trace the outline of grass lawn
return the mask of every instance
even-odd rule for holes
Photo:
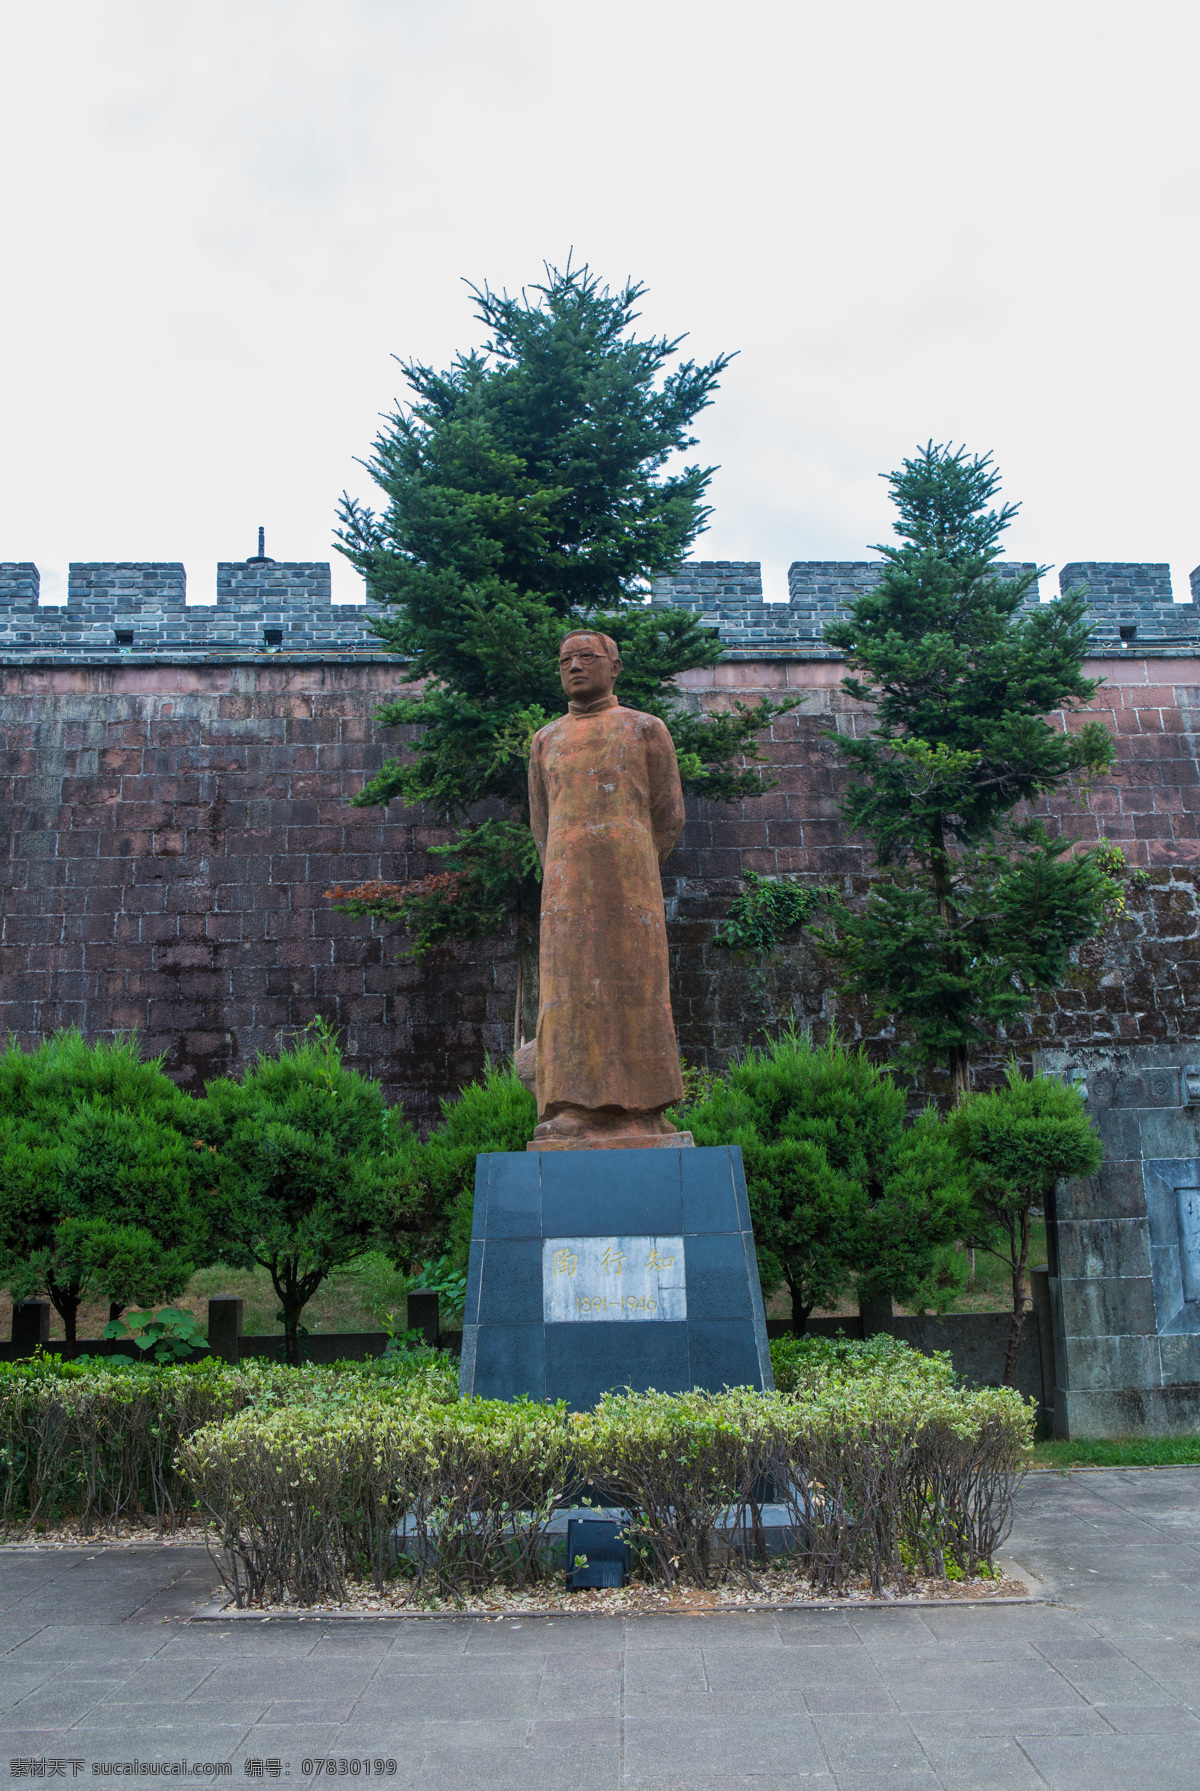
[[[1034,1445],[1033,1467],[1047,1469],[1067,1469],[1073,1467],[1116,1467],[1184,1465],[1200,1464],[1200,1435],[1163,1438],[1127,1438],[1069,1441],[1048,1440]]]
[[[303,1321],[312,1333],[379,1332],[384,1316],[394,1314],[398,1330],[405,1328],[406,1310],[402,1279],[382,1253],[372,1252],[327,1279],[305,1309]],[[196,1272],[183,1295],[170,1304],[193,1311],[202,1329],[207,1330],[207,1301],[212,1296],[240,1296],[244,1302],[244,1333],[252,1335],[282,1334],[282,1326],[275,1318],[280,1306],[265,1270],[246,1271],[216,1266]],[[78,1317],[79,1337],[101,1337],[108,1317],[107,1305],[98,1304],[81,1307]],[[0,1306],[0,1337],[11,1335],[11,1305],[7,1299]],[[60,1318],[51,1311],[51,1338],[60,1339],[64,1336]]]
[[[1004,1263],[981,1250],[976,1252],[974,1277],[968,1279],[950,1310],[957,1312],[996,1312],[1012,1310],[1011,1276]],[[1044,1266],[1047,1260],[1046,1228],[1044,1219],[1036,1219],[1032,1222],[1029,1261],[1030,1267]],[[784,1287],[767,1304],[767,1317],[774,1319],[791,1319],[791,1297]],[[812,1315],[819,1317],[842,1317],[858,1315],[857,1297],[851,1292],[835,1306]],[[894,1310],[901,1316],[911,1315],[906,1308],[897,1303]]]
[[[970,1279],[952,1309],[960,1312],[983,1311],[1012,1311],[1011,1271],[999,1260],[979,1249],[976,1253],[974,1280]],[[1029,1267],[1045,1266],[1047,1260],[1047,1241],[1045,1219],[1035,1219],[1031,1222]]]
[[[371,1252],[349,1267],[328,1278],[305,1310],[304,1321],[309,1331],[323,1334],[381,1330],[383,1315],[394,1314],[398,1329],[405,1328],[405,1300],[401,1278],[381,1252]],[[244,1271],[217,1266],[195,1273],[184,1295],[172,1304],[192,1310],[203,1329],[207,1324],[207,1300],[214,1296],[240,1296],[244,1302],[244,1332],[251,1335],[282,1333],[275,1316],[279,1305],[265,1270]],[[952,1309],[961,1312],[1011,1311],[1011,1285],[1003,1264],[981,1251],[976,1254],[975,1279],[969,1280]],[[98,1303],[80,1308],[77,1331],[80,1337],[100,1338],[108,1317],[107,1305]],[[1045,1222],[1035,1220],[1031,1235],[1030,1265],[1046,1261]],[[791,1297],[784,1288],[767,1304],[768,1317],[786,1319],[791,1317]],[[816,1316],[856,1316],[859,1308],[853,1290],[837,1306]],[[0,1297],[0,1338],[11,1336],[11,1305],[7,1297]],[[64,1336],[60,1319],[51,1313],[51,1339]],[[896,1313],[904,1315],[907,1310],[897,1304]]]

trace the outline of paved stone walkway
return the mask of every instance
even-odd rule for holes
[[[232,1762],[234,1779],[300,1778],[306,1761],[396,1760],[395,1791],[866,1791],[1196,1791],[1200,1784],[1200,1469],[1032,1476],[1008,1552],[1041,1577],[1058,1604],[985,1609],[964,1607],[670,1618],[339,1623],[187,1623],[215,1582],[202,1550],[0,1552],[0,1776],[12,1775],[11,1761],[63,1761],[63,1779],[107,1777],[94,1766],[131,1761]]]

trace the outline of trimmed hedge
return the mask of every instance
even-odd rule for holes
[[[610,1394],[577,1421],[576,1440],[583,1470],[604,1505],[618,1507],[630,1513],[630,1528],[652,1573],[670,1586],[679,1578],[701,1586],[745,1556],[739,1544],[762,1481],[777,1471],[785,1446],[787,1404],[743,1387],[717,1395],[699,1392],[682,1395]]]
[[[180,1449],[180,1462],[204,1510],[221,1531],[222,1575],[237,1604],[342,1598],[350,1580],[370,1577],[381,1587],[397,1550],[391,1539],[401,1529],[410,1545],[402,1559],[421,1587],[438,1597],[477,1593],[500,1581],[521,1587],[544,1572],[545,1531],[571,1473],[571,1426],[565,1407],[483,1400],[445,1406],[415,1393],[405,1405],[359,1402],[321,1413],[297,1407],[244,1411],[238,1418],[197,1431]]]
[[[1010,1390],[957,1387],[947,1363],[894,1345],[875,1363],[861,1354],[798,1364],[794,1393],[609,1394],[593,1412],[571,1415],[561,1406],[485,1401],[439,1407],[418,1390],[387,1407],[358,1402],[324,1418],[297,1406],[252,1411],[197,1432],[180,1450],[180,1463],[200,1503],[221,1529],[225,1579],[236,1601],[303,1602],[342,1596],[349,1582],[370,1577],[380,1590],[393,1567],[412,1576],[417,1594],[464,1599],[499,1584],[522,1586],[552,1570],[545,1529],[555,1508],[578,1502],[585,1487],[595,1501],[624,1509],[644,1573],[668,1585],[680,1579],[699,1585],[766,1566],[761,1510],[768,1495],[787,1508],[794,1555],[818,1590],[840,1592],[864,1575],[874,1590],[914,1572],[955,1578],[987,1570],[1005,1533],[1031,1444],[1034,1410]]]
[[[454,1365],[431,1351],[380,1363],[294,1368],[266,1362],[113,1368],[102,1361],[64,1363],[53,1357],[0,1367],[0,1517],[9,1533],[73,1516],[87,1530],[128,1517],[150,1516],[165,1530],[196,1506],[219,1527],[222,1572],[237,1604],[343,1598],[350,1582],[407,1573],[418,1597],[467,1598],[500,1584],[522,1587],[552,1571],[546,1530],[555,1510],[588,1498],[625,1510],[641,1572],[669,1586],[679,1579],[702,1586],[736,1573],[753,1579],[766,1562],[761,1510],[768,1499],[785,1507],[793,1554],[816,1588],[837,1593],[865,1576],[874,1590],[912,1573],[957,1577],[986,1569],[1006,1531],[1031,1444],[1034,1409],[1011,1390],[963,1388],[945,1356],[928,1358],[885,1337],[865,1342],[787,1338],[772,1345],[778,1393],[609,1394],[587,1414],[525,1401],[458,1401]]]
[[[865,1571],[874,1590],[905,1568],[946,1578],[973,1574],[990,1563],[1010,1524],[1013,1500],[1030,1458],[1037,1405],[1002,1387],[967,1389],[959,1384],[947,1351],[926,1356],[882,1333],[865,1341],[803,1337],[778,1339],[770,1346],[777,1387],[793,1401],[795,1441],[788,1458],[788,1498],[794,1522],[805,1531],[809,1572],[815,1587],[840,1591],[852,1574]]]
[[[0,1524],[6,1532],[26,1532],[69,1517],[87,1531],[128,1518],[152,1518],[161,1530],[173,1529],[191,1505],[175,1461],[180,1442],[197,1429],[232,1417],[247,1407],[305,1406],[318,1411],[358,1402],[369,1393],[375,1401],[406,1398],[415,1385],[429,1398],[457,1398],[457,1377],[447,1358],[427,1352],[398,1362],[295,1369],[257,1359],[232,1367],[211,1358],[191,1365],[115,1367],[101,1357],[67,1361],[51,1354],[0,1367]]]
[[[925,1355],[885,1333],[878,1333],[861,1342],[841,1335],[830,1337],[806,1335],[777,1338],[769,1346],[777,1391],[795,1393],[828,1384],[833,1379],[851,1381],[866,1378],[925,1385],[935,1390],[959,1385],[949,1351]]]

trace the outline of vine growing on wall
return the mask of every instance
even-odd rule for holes
[[[824,903],[837,899],[837,892],[824,886],[807,885],[787,877],[775,879],[755,872],[746,872],[743,877],[744,892],[732,902],[725,919],[715,936],[716,943],[744,955],[759,964],[775,952],[783,935],[804,925]]]

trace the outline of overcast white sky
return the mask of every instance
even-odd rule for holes
[[[212,597],[215,559],[250,555],[261,522],[275,558],[327,558],[338,494],[370,488],[357,462],[401,384],[391,353],[441,364],[479,337],[462,277],[515,289],[573,250],[608,278],[646,281],[645,326],[689,335],[689,352],[741,351],[700,428],[702,457],[720,464],[702,557],[763,559],[768,596],[782,597],[791,559],[857,558],[891,526],[883,472],[928,436],[995,450],[1008,497],[1024,502],[1007,548],[1017,558],[1170,560],[1177,598],[1200,557],[1200,447],[1197,109],[1200,9],[1193,0],[739,0],[509,0],[0,0],[4,100],[0,115],[0,555],[61,571],[69,559],[184,559],[191,599]]]

